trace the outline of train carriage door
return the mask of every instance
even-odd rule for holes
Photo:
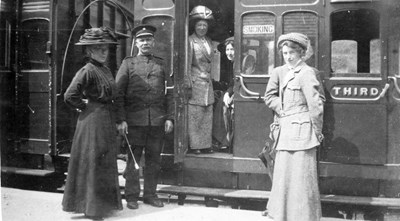
[[[268,110],[262,99],[268,80],[270,74],[275,65],[275,48],[274,50],[276,31],[276,15],[271,12],[257,11],[252,8],[243,7],[240,2],[236,2],[235,11],[241,13],[235,13],[235,21],[240,21],[235,27],[235,65],[234,69],[236,78],[234,92],[234,128],[233,155],[236,157],[246,157],[255,158],[263,146],[267,133],[266,128],[272,120],[272,112]]]
[[[16,74],[16,135],[19,139],[19,144],[20,152],[25,153],[46,154],[49,152],[50,134],[49,112],[50,104],[50,73],[48,61],[48,57],[46,53],[46,47],[50,37],[50,1],[33,1],[25,0],[20,2],[21,9],[19,18],[18,27],[19,32],[18,39],[18,46],[20,49],[17,56],[17,62],[18,70]]]
[[[400,27],[400,1],[392,0],[387,1],[388,10],[385,10],[391,21],[387,23],[388,37],[388,78],[391,87],[388,91],[388,142],[387,163],[389,168],[391,167],[400,172],[399,168],[400,166],[400,89],[400,29],[397,27]],[[382,184],[384,190],[380,191],[384,196],[397,197],[400,191],[400,180],[389,176],[388,182]],[[397,173],[397,178],[400,177]],[[396,176],[394,173],[393,176]]]
[[[276,4],[275,1],[266,1],[262,4],[254,0],[245,0],[244,3],[238,3],[235,11],[240,12],[236,14],[235,20],[240,22],[240,27],[237,28],[235,36],[240,36],[239,41],[239,53],[237,53],[239,59],[235,61],[235,72],[237,81],[235,83],[235,123],[234,146],[234,156],[247,157],[255,157],[260,151],[269,132],[269,126],[273,118],[272,112],[266,106],[263,101],[264,92],[271,73],[274,68],[283,64],[281,57],[276,48],[276,40],[282,34],[292,32],[298,32],[306,34],[311,40],[311,44],[317,53],[318,49],[319,17],[318,13],[322,10],[322,2],[305,0],[288,2],[284,4]],[[317,55],[313,55],[307,62],[310,66],[317,67],[318,62]],[[254,10],[256,5],[259,10]]]
[[[326,45],[331,45],[327,49],[327,59],[324,63],[325,76],[324,81],[327,99],[325,107],[324,122],[324,130],[325,138],[324,145],[320,152],[322,193],[340,191],[344,194],[363,195],[379,195],[379,189],[378,176],[372,165],[383,165],[387,163],[388,146],[388,101],[386,97],[389,85],[387,81],[387,43],[386,39],[388,31],[386,26],[389,21],[385,11],[381,7],[381,1],[356,1],[332,0],[327,2],[326,12],[325,35],[329,37]],[[360,178],[367,179],[360,183]]]
[[[6,162],[6,158],[9,154],[8,153],[13,150],[12,146],[6,141],[11,139],[14,126],[12,123],[14,119],[13,106],[14,105],[13,100],[15,71],[12,64],[14,64],[15,38],[15,33],[16,3],[12,0],[0,1],[0,102],[0,141],[1,157],[2,167]]]

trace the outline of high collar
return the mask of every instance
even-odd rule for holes
[[[105,66],[104,65],[104,64],[94,59],[90,58],[89,61],[89,62],[96,66],[101,67]]]
[[[289,70],[294,72],[296,73],[300,71],[303,66],[304,68],[304,66],[306,63],[304,61],[300,59],[297,63],[293,66],[287,64],[285,65]]]

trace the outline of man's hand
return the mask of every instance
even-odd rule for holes
[[[128,126],[126,122],[124,121],[119,124],[117,124],[117,129],[120,135],[123,136],[126,134],[128,134]]]
[[[170,120],[166,120],[165,123],[165,133],[167,133],[167,134],[172,132],[173,130],[173,122]]]

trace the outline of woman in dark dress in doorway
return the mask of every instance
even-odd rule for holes
[[[110,71],[104,64],[106,62],[109,51],[109,46],[113,44],[118,44],[114,34],[108,28],[92,28],[86,30],[76,45],[81,45],[86,46],[86,51],[90,61],[83,67],[76,74],[64,95],[64,99],[67,104],[80,112],[73,140],[66,184],[62,204],[63,210],[69,212],[84,213],[86,217],[93,219],[101,219],[106,216],[110,215],[113,210],[122,210],[122,204],[118,180],[116,135],[117,131],[115,126],[113,101],[116,94],[116,87],[114,78]]]

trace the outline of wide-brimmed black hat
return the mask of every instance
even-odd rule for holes
[[[136,37],[135,38],[148,36],[153,37],[154,37],[154,33],[156,32],[157,28],[151,25],[140,25],[136,27],[132,30],[132,34]]]
[[[86,29],[84,34],[80,37],[79,41],[74,45],[90,45],[111,44],[118,44],[116,36],[112,30],[106,27],[101,27],[99,28],[94,28]]]

